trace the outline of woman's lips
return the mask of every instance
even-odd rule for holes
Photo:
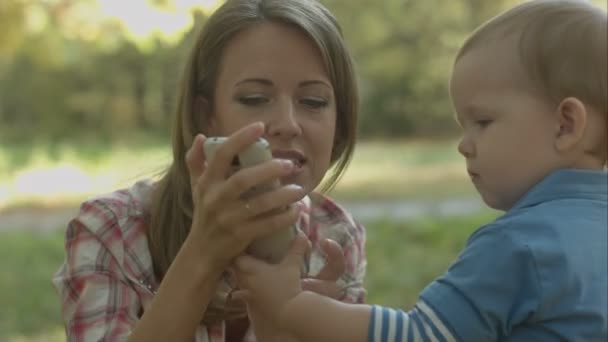
[[[273,149],[272,154],[273,158],[284,159],[291,160],[294,165],[294,169],[291,176],[296,175],[302,172],[304,167],[307,162],[307,160],[303,153],[297,150],[291,149]]]

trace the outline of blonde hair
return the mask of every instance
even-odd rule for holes
[[[212,109],[215,87],[224,48],[237,33],[263,22],[272,21],[288,24],[304,32],[319,49],[335,91],[337,114],[336,131],[331,159],[332,172],[322,187],[323,191],[331,189],[343,174],[353,155],[356,136],[358,105],[358,90],[351,57],[344,43],[340,26],[332,14],[316,0],[228,0],[211,15],[199,35],[185,68],[172,133],[173,161],[167,172],[156,185],[152,197],[147,236],[155,273],[160,278],[165,274],[187,236],[191,225],[193,208],[188,168],[185,162],[185,155],[197,133],[204,132],[204,123],[210,119],[194,111],[194,102],[199,95],[205,98]]]
[[[534,85],[553,101],[558,103],[566,97],[575,97],[604,114],[608,114],[608,103],[607,44],[608,36],[607,16],[605,11],[585,1],[569,0],[534,0],[525,2],[506,11],[488,21],[475,30],[462,46],[457,55],[455,63],[465,54],[476,47],[491,42],[496,42],[513,35],[518,35],[518,52],[521,63]]]

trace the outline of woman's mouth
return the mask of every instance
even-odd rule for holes
[[[292,175],[295,175],[301,173],[304,167],[307,162],[307,160],[303,153],[296,150],[290,149],[273,149],[272,154],[273,158],[284,159],[293,161],[294,169]]]

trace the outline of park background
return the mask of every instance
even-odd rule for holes
[[[49,281],[63,259],[63,231],[83,199],[128,185],[140,178],[153,176],[170,162],[169,122],[185,56],[199,28],[221,1],[197,0],[0,0],[0,341],[64,341],[58,298]],[[484,207],[469,182],[463,161],[456,151],[458,131],[449,102],[447,84],[453,57],[466,36],[479,24],[521,0],[324,0],[324,4],[337,16],[355,59],[361,87],[360,142],[350,168],[331,196],[340,200],[368,229],[368,301],[406,309],[413,304],[419,291],[448,267],[473,230],[499,214]],[[606,8],[606,0],[594,0],[601,7]]]

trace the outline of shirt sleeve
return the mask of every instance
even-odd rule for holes
[[[493,341],[510,334],[513,329],[538,311],[540,300],[540,283],[536,263],[531,251],[524,241],[517,242],[503,229],[507,227],[489,225],[474,234],[457,260],[446,273],[423,290],[420,297],[420,302],[424,303],[454,334],[458,341]]]
[[[496,341],[509,334],[516,325],[520,324],[535,313],[538,309],[540,294],[540,283],[535,263],[530,250],[525,244],[514,242],[509,235],[494,227],[486,227],[473,236],[457,260],[444,275],[425,288],[414,308],[408,312],[377,306],[372,307],[368,333],[368,342],[414,341]]]
[[[52,280],[60,296],[63,316],[68,341],[93,341],[106,340],[117,341],[126,340],[136,322],[141,305],[136,292],[120,270],[120,263],[107,247],[107,243],[120,241],[121,237],[118,229],[112,229],[117,223],[111,211],[101,205],[90,204],[83,207],[79,216],[69,223],[66,235],[66,261]]]
[[[407,313],[402,311],[379,306],[372,306],[368,332],[368,342],[393,342],[400,341],[404,342],[409,341],[423,342],[431,341],[452,342],[457,340],[450,330],[445,326],[443,322],[429,306],[423,301],[419,301],[414,308],[414,309]]]

